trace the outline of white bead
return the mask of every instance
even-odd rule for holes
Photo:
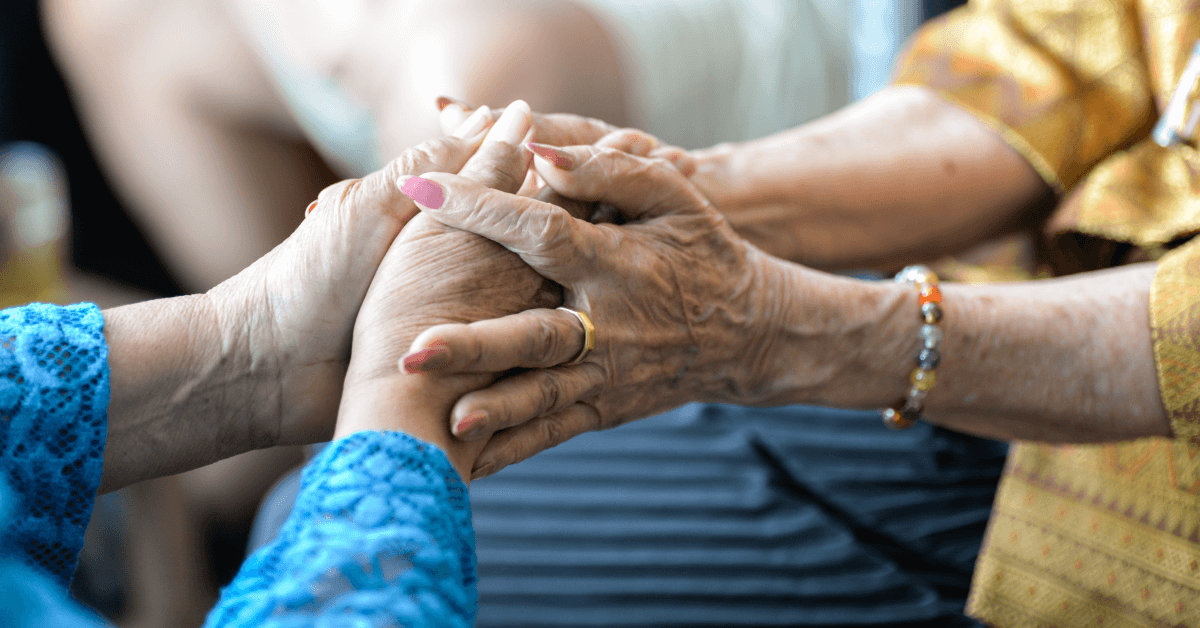
[[[924,341],[924,346],[929,349],[937,349],[944,338],[944,334],[938,326],[930,324],[926,324],[922,326],[920,333]]]

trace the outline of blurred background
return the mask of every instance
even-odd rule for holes
[[[62,302],[93,301],[104,307],[205,289],[205,281],[165,263],[164,251],[151,246],[147,222],[113,191],[121,187],[106,176],[80,122],[79,99],[57,65],[43,25],[43,12],[57,3],[40,4],[37,0],[5,0],[0,26],[0,260],[0,306],[8,307],[36,300]],[[254,508],[212,506],[210,498],[185,497],[182,493],[205,484],[170,478],[105,497],[98,503],[75,585],[75,595],[125,626],[197,626],[220,585],[230,580],[243,559]],[[847,0],[843,8],[849,17],[849,59],[843,79],[851,99],[867,96],[886,84],[894,56],[917,25],[962,3],[956,0]],[[236,498],[253,506],[278,473],[301,459],[294,451],[273,460],[252,462],[263,475]],[[293,151],[318,182],[330,177],[339,164],[313,164],[317,152],[301,145]],[[181,35],[178,45],[187,47],[189,38]],[[219,483],[232,494],[238,488]]]

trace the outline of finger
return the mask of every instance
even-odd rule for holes
[[[689,178],[696,172],[697,166],[697,162],[690,152],[678,147],[669,146],[656,149],[650,152],[649,158],[664,159],[669,162],[685,177]]]
[[[508,106],[492,126],[478,151],[467,163],[459,174],[486,186],[507,192],[517,192],[525,181],[530,162],[528,154],[521,147],[521,142],[532,130],[532,113],[527,103],[518,100]]]
[[[452,134],[472,113],[475,109],[468,104],[453,98],[445,96],[442,96],[437,99],[436,103],[439,110],[439,122],[441,126],[443,134],[448,135]]]
[[[572,360],[583,350],[584,330],[579,320],[569,312],[553,309],[534,309],[503,317],[466,324],[447,324],[433,327],[421,333],[414,341],[408,354],[401,359],[399,368],[405,372],[445,375],[463,373],[498,373],[517,368],[541,368],[557,366]]]
[[[409,198],[400,193],[396,182],[399,177],[417,175],[438,171],[456,171],[464,166],[482,143],[484,134],[480,133],[468,139],[447,137],[428,141],[407,150],[383,168],[361,179],[343,181],[325,188],[306,209],[306,223],[318,222],[328,228],[336,228],[344,233],[353,226],[372,230],[381,228],[377,221],[364,220],[370,217],[385,218],[396,222],[392,225],[397,233],[418,210]]]
[[[401,182],[401,192],[413,199],[417,207],[432,218],[448,226],[471,232],[491,240],[520,255],[525,262],[544,277],[560,283],[570,283],[594,265],[599,256],[618,244],[619,234],[614,230],[596,226],[574,218],[563,208],[534,199],[487,188],[465,177],[442,173],[431,173],[420,177],[407,178]]]
[[[708,207],[709,202],[679,171],[666,160],[641,157],[611,148],[592,146],[553,147],[536,143],[526,146],[537,155],[533,166],[546,185],[563,196],[606,204],[616,208],[626,220],[650,218],[668,213],[696,212]]]
[[[486,106],[482,106],[464,119],[450,134],[453,137],[463,138],[474,137],[490,127],[495,120],[495,117],[490,109]]]
[[[659,148],[659,143],[657,139],[637,129],[626,128],[611,132],[594,143],[596,146],[615,149],[638,156],[647,157],[655,150]]]
[[[524,460],[540,452],[562,443],[580,434],[601,429],[602,425],[601,417],[594,407],[583,403],[576,403],[553,415],[540,417],[521,425],[494,434],[481,451],[473,468],[472,480],[488,476],[510,465]]]
[[[601,120],[572,114],[542,114],[534,113],[534,124],[539,142],[555,146],[590,145],[598,141],[618,128]]]
[[[555,413],[579,401],[592,398],[605,384],[604,374],[599,366],[587,362],[577,365],[532,370],[501,379],[487,388],[464,395],[455,405],[451,418],[451,431],[462,440],[470,441],[485,438],[500,430],[526,423],[535,418]]]

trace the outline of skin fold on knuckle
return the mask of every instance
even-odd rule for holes
[[[566,383],[565,378],[558,376],[553,371],[536,371],[538,375],[537,388],[539,397],[536,414],[541,415],[550,414],[562,409],[565,398],[563,389]]]

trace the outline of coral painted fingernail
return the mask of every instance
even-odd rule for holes
[[[460,438],[465,439],[470,439],[478,436],[482,430],[481,422],[487,418],[487,413],[483,411],[478,411],[468,415],[457,424],[455,431],[456,435]]]
[[[433,181],[415,176],[410,177],[401,184],[400,190],[403,194],[422,206],[432,209],[440,209],[446,200],[445,192],[441,185]]]
[[[463,112],[469,112],[471,109],[464,103],[448,96],[439,96],[436,101],[439,112],[443,110],[451,104],[457,105],[465,111]]]
[[[443,347],[432,347],[419,351],[415,352],[403,358],[403,367],[406,373],[412,374],[419,373],[428,373],[444,366],[448,361],[449,351]]]
[[[550,162],[555,166],[560,169],[569,171],[575,168],[575,163],[573,158],[569,154],[554,147],[533,142],[528,142],[525,147],[535,154]]]

